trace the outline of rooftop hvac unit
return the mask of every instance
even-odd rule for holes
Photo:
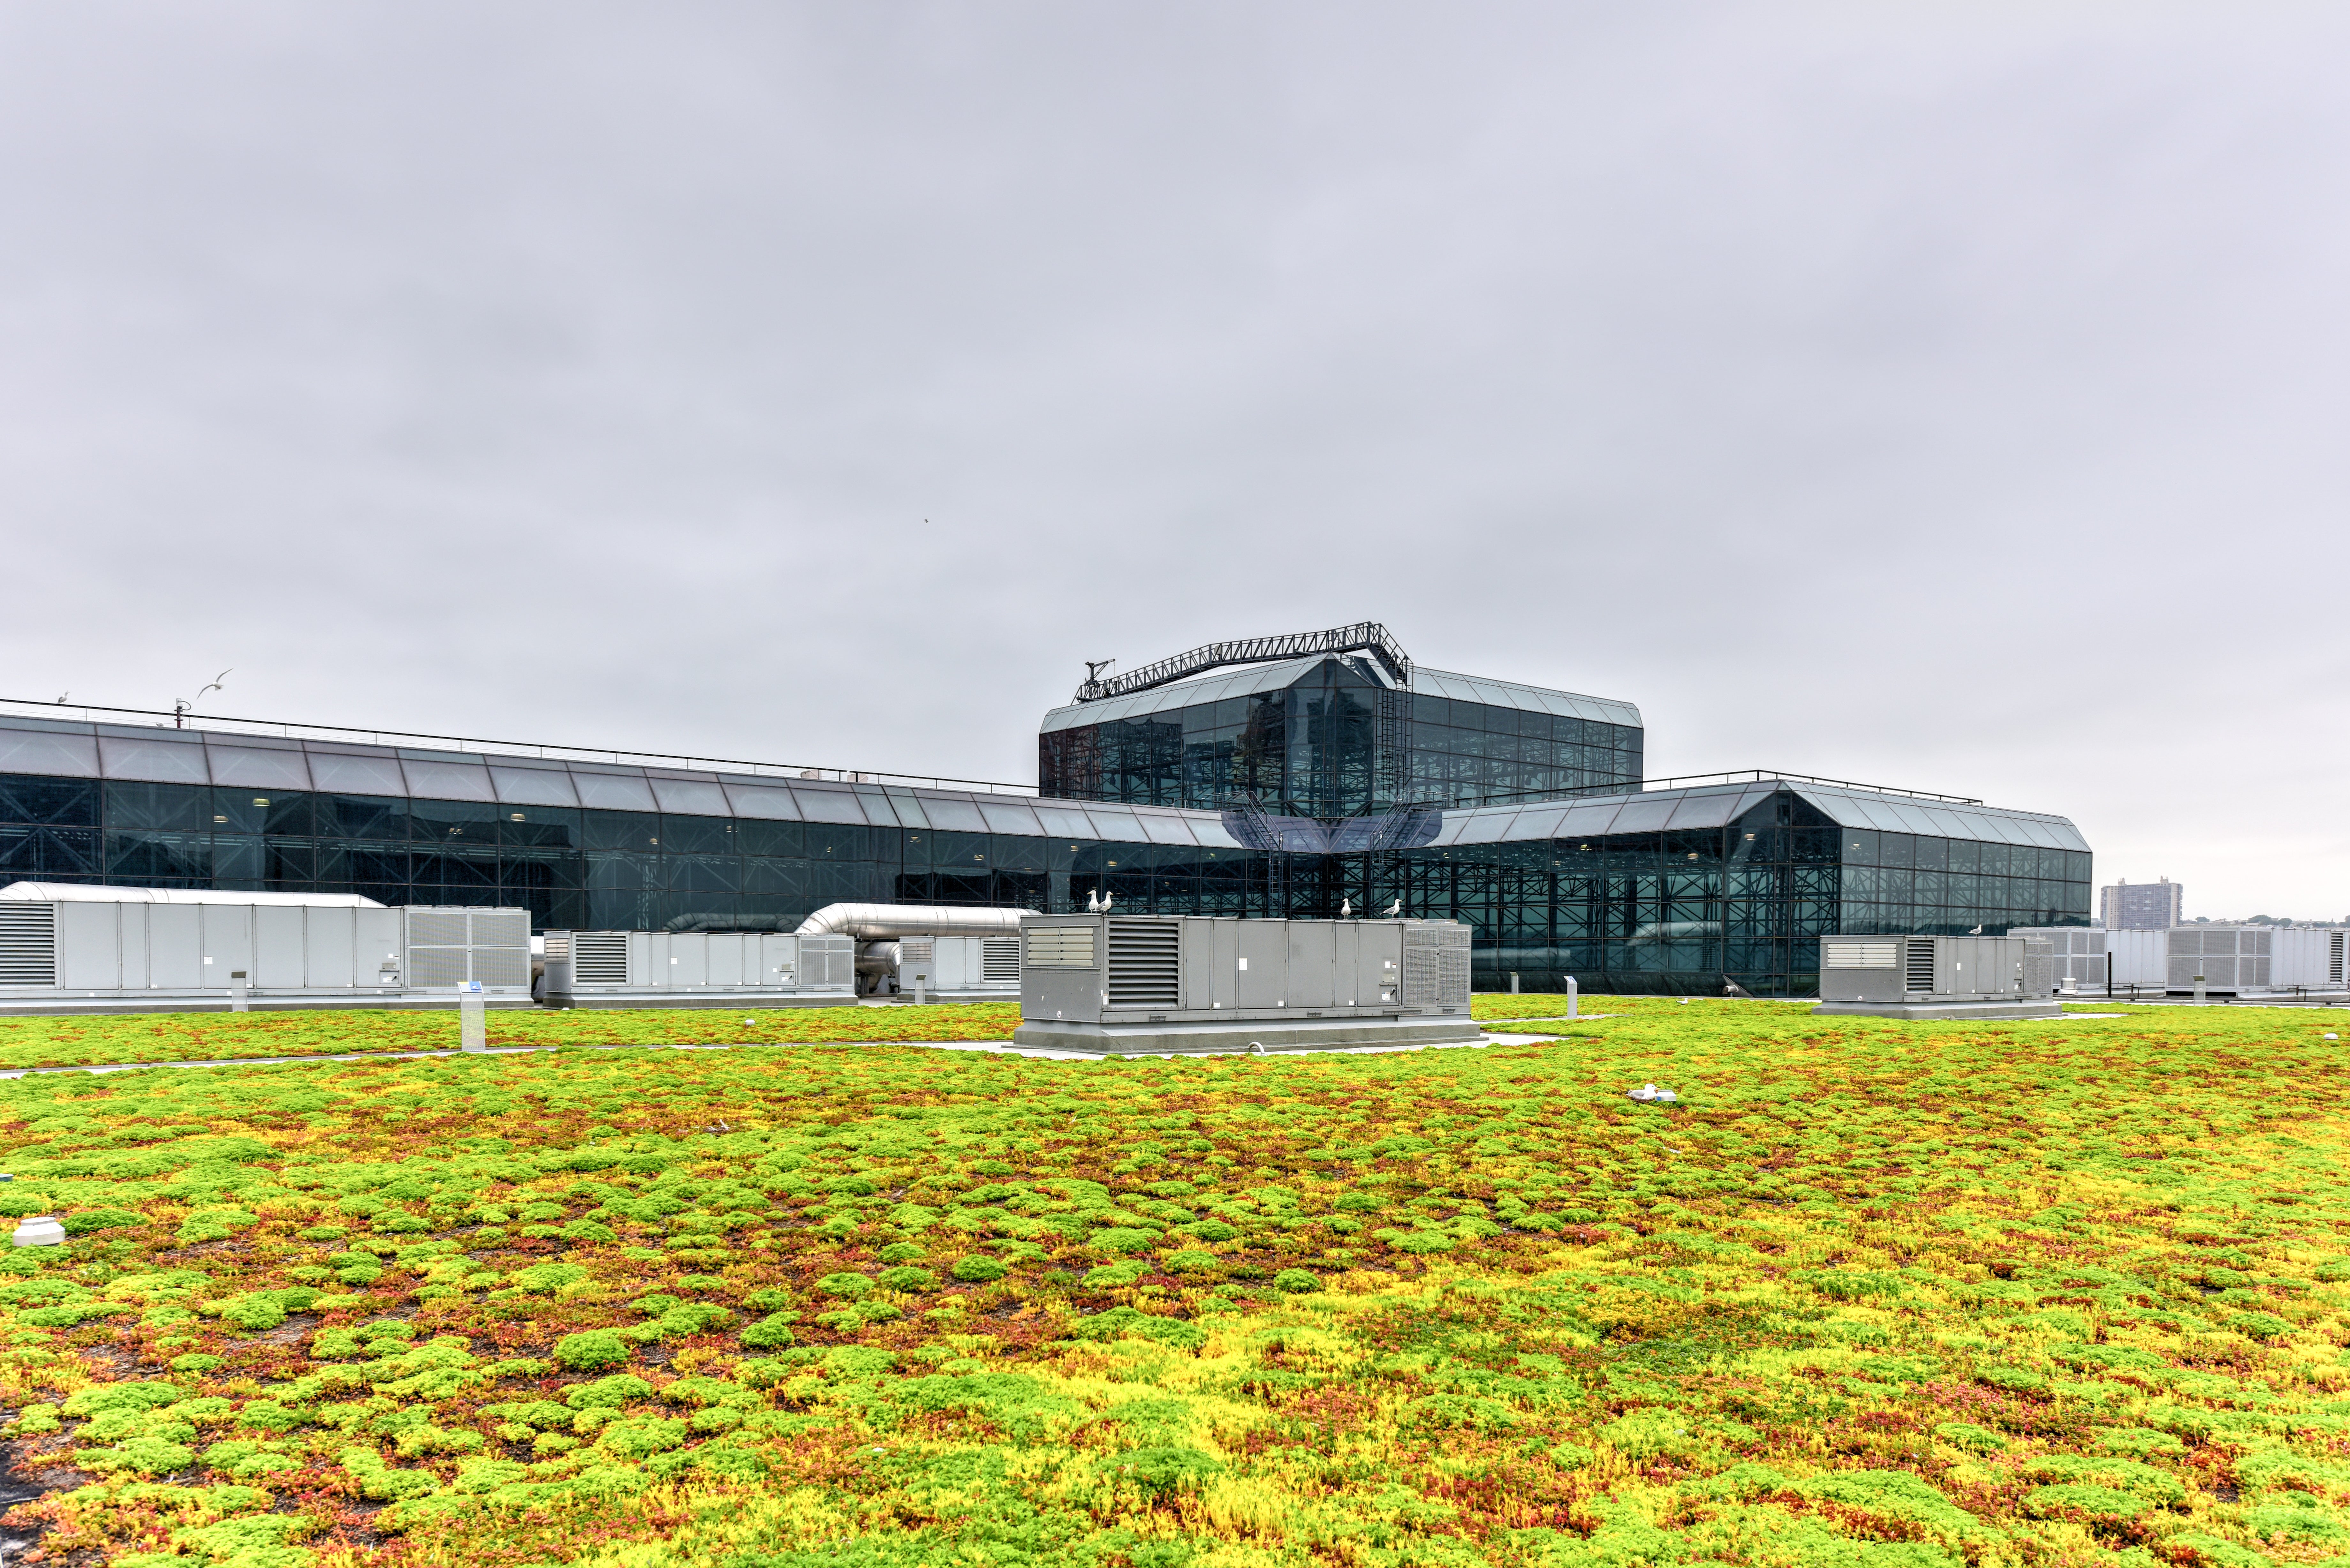
[[[1432,1044],[1481,1038],[1469,1015],[1470,928],[1454,922],[1389,919],[1319,920],[1216,917],[1072,915],[1030,917],[1022,921],[1022,1014],[1014,1044],[1054,1049],[1133,1054]]]
[[[996,936],[920,934],[862,943],[858,966],[871,992],[910,995],[923,988],[931,997],[950,1000],[996,997],[1010,1000],[1017,995],[1020,983],[1020,939],[1015,935]]]
[[[854,1002],[855,941],[847,936],[806,936],[768,932],[556,931],[546,933],[542,993],[549,1003],[577,1007],[830,1005]]]
[[[2002,937],[1900,936],[1833,936],[1821,939],[1820,1004],[1814,1012],[1899,1017],[2036,1017],[2059,1015],[2060,1008],[2050,999],[2055,983],[2054,957],[2050,940],[2010,935]]]
[[[27,1012],[215,1010],[241,1003],[255,1007],[448,1004],[460,986],[478,985],[498,1005],[527,1005],[530,981],[529,916],[520,909],[418,907],[389,909],[337,902],[315,905],[60,900],[0,902],[0,1012]]]

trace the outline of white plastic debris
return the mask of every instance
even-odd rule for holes
[[[2334,1041],[2338,1040],[2338,1035],[2334,1033],[2327,1033],[2322,1037],[2328,1041]]]
[[[18,1247],[60,1245],[67,1241],[66,1234],[59,1220],[53,1216],[36,1216],[25,1219],[13,1234],[14,1244]]]

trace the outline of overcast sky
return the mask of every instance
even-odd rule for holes
[[[1942,791],[2073,817],[2110,878],[2184,880],[2189,915],[2350,912],[2343,617],[2350,328],[2350,16],[2334,7],[1243,5],[114,5],[0,10],[0,496],[8,533],[2,695],[161,707],[233,666],[218,712],[1033,782],[1035,722],[1101,657],[1134,666],[1209,639],[1381,619],[1421,663],[1633,700],[1645,714],[1653,774],[1761,766]]]

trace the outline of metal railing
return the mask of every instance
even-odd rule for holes
[[[1479,792],[1472,802],[1453,805],[1451,809],[1470,809],[1471,805],[1498,805],[1523,798],[1562,799],[1587,795],[1631,794],[1648,791],[1720,784],[1781,782],[1815,784],[1977,807],[1985,804],[1982,799],[1771,770],[1737,770],[1729,772],[1642,780],[1635,782],[1503,792]]]
[[[1321,631],[1211,643],[1109,679],[1090,678],[1078,687],[1073,701],[1086,703],[1153,689],[1206,670],[1228,665],[1268,662],[1318,654],[1367,651],[1380,662],[1401,688],[1410,689],[1412,662],[1383,624],[1358,623]]]
[[[396,750],[403,748],[477,754],[526,755],[545,760],[592,762],[621,765],[671,767],[771,778],[783,782],[805,781],[935,788],[1037,796],[1036,785],[931,775],[912,775],[878,771],[830,768],[685,754],[503,741],[482,737],[307,723],[79,703],[61,703],[0,698],[0,714],[52,719],[77,716],[88,723],[120,722],[99,715],[122,715],[166,722],[154,728],[194,728],[208,733],[264,735],[282,739],[364,742]]]

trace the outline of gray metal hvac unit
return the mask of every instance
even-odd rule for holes
[[[1133,1054],[1434,1044],[1476,1040],[1482,1033],[1470,1020],[1470,929],[1456,922],[1391,919],[1330,920],[1169,916],[1071,915],[1030,917],[1022,921],[1022,1022],[1014,1037],[1017,1044],[1054,1049]]]
[[[255,1008],[454,1005],[457,986],[479,984],[492,1005],[528,1005],[530,979],[529,917],[527,910],[430,907],[395,908],[273,904],[60,901],[0,901],[0,1013],[218,1011],[243,1002]]]
[[[2327,929],[2199,924],[2172,928],[2167,934],[2167,963],[2163,981],[2169,993],[2187,994],[2196,990],[2199,976],[2207,993],[2241,996],[2337,992],[2345,990],[2345,931]]]
[[[1849,935],[1821,938],[1820,1003],[1814,1012],[1912,1018],[1955,1017],[1991,1018],[2054,1017],[2062,1011],[2051,998],[2054,981],[2054,956],[2047,940],[2013,937]]]
[[[552,1004],[575,1007],[853,1005],[855,940],[847,936],[807,936],[763,932],[551,931],[545,935],[543,1000]]]
[[[1020,938],[1016,935],[994,936],[916,935],[868,945],[868,950],[879,950],[889,966],[888,981],[899,995],[916,993],[918,987],[932,997],[1016,997],[1021,987]]]

